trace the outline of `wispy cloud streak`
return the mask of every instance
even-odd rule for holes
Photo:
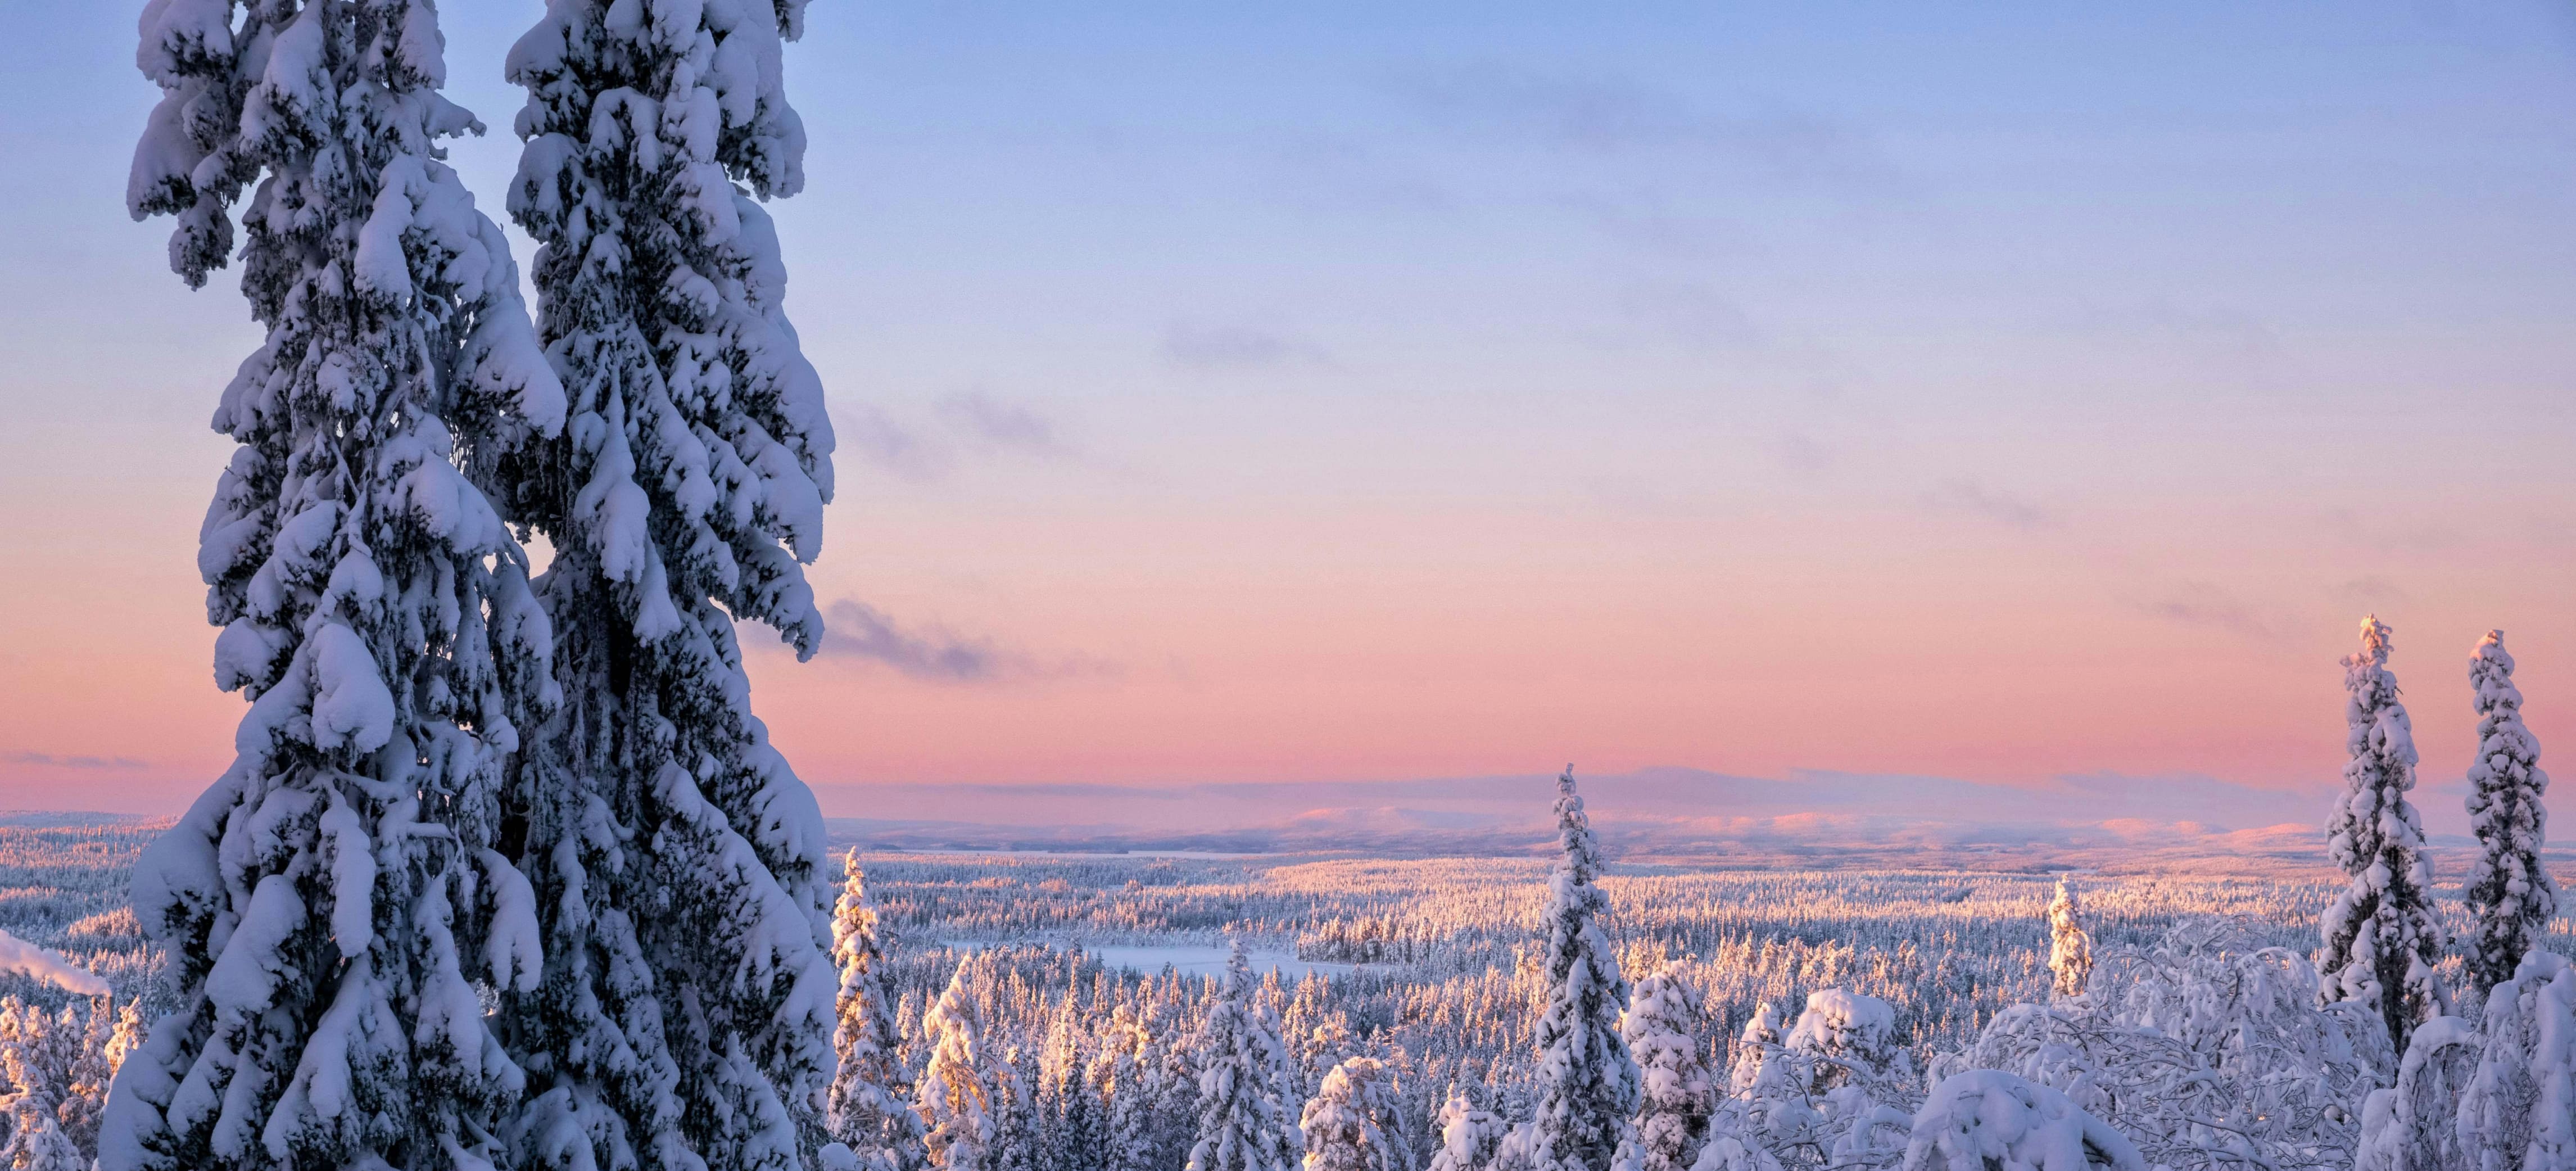
[[[827,609],[827,631],[821,654],[867,660],[886,665],[911,678],[956,683],[987,682],[999,675],[1006,655],[986,642],[960,638],[942,631],[921,632],[900,626],[891,616],[867,603],[846,599],[834,603]]]
[[[2018,529],[2033,530],[2052,528],[2059,524],[2059,518],[2053,511],[2035,502],[1990,488],[1975,479],[1958,478],[1946,482],[1924,496],[1925,506],[1937,512],[1962,513],[1980,517]]]
[[[0,753],[0,762],[40,767],[97,771],[128,771],[147,768],[146,761],[123,756],[63,755],[31,751],[17,750]]]

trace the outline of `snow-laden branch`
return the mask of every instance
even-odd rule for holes
[[[79,995],[96,996],[110,995],[111,990],[108,982],[59,953],[28,943],[0,930],[0,968],[32,977]]]

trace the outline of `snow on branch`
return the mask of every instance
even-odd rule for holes
[[[0,968],[38,979],[75,994],[90,996],[108,996],[111,991],[108,982],[59,953],[26,942],[0,930]]]

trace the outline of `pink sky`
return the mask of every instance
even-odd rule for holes
[[[1213,10],[1185,23],[1124,9],[1078,27],[1000,13],[819,6],[788,68],[813,141],[809,193],[777,206],[796,322],[834,401],[842,488],[813,579],[841,634],[817,662],[754,653],[755,704],[831,813],[867,815],[871,784],[1316,782],[1684,768],[1763,778],[1820,770],[2041,786],[2062,775],[2202,776],[2256,788],[2323,790],[2343,762],[2339,658],[2367,610],[2391,620],[2430,783],[2457,778],[2472,749],[2465,658],[2487,628],[2504,627],[2544,747],[2576,744],[2576,135],[2576,37],[2537,4],[2429,18],[2398,4],[2382,12],[1972,13],[1872,23],[1640,10],[1553,21],[1446,19],[1431,38],[1400,5],[1314,19]],[[172,811],[225,766],[238,699],[214,692],[193,559],[197,521],[228,448],[203,423],[254,334],[228,274],[192,294],[162,272],[162,225],[127,225],[118,209],[129,140],[153,94],[130,70],[130,13],[71,6],[32,28],[0,117],[20,149],[0,200],[21,230],[0,245],[0,340],[0,807]],[[451,13],[455,96],[497,128],[455,158],[491,209],[514,161],[498,58],[524,12]]]

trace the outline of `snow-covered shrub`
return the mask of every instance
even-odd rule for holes
[[[1743,1102],[1725,1102],[1712,1113],[1708,1133],[1689,1171],[1782,1171],[1782,1164],[1765,1143],[1749,1118]]]
[[[2364,1101],[2354,1171],[2467,1171],[2472,1166],[2457,1123],[2462,1093],[2473,1077],[2480,1044],[2476,1030],[2460,1018],[2444,1015],[2422,1022],[2412,1033],[2393,1086],[2371,1090]]]
[[[1817,1071],[1812,1055],[1791,1050],[1775,1042],[1753,1042],[1739,1048],[1732,1101],[1740,1101],[1744,1128],[1757,1142],[1789,1163],[1820,1164],[1833,1142],[1816,1085]]]
[[[1462,1089],[1453,1086],[1437,1119],[1439,1143],[1429,1163],[1429,1171],[1490,1171],[1498,1160],[1501,1146],[1510,1129],[1507,1122],[1488,1110],[1476,1105]]]
[[[2349,1167],[2363,1097],[2395,1072],[2379,1018],[2354,1002],[2318,1003],[2318,977],[2306,958],[2285,948],[2261,946],[2236,923],[2208,920],[2182,924],[2151,948],[2113,948],[2100,955],[2085,996],[2048,1005],[2026,1004],[1999,1013],[1969,1049],[1935,1059],[1935,1077],[1976,1069],[2002,1070],[2059,1091],[2136,1142],[2151,1163],[2186,1171],[2252,1165],[2275,1169]]]
[[[1782,1025],[1777,1009],[1767,1000],[1757,1004],[1740,1033],[1734,1061],[1730,1068],[1728,1092],[1739,1097],[1748,1095],[1759,1079],[1770,1052],[1778,1047],[1782,1037]]]
[[[1893,1042],[1893,1012],[1885,1002],[1844,989],[1822,989],[1812,993],[1796,1025],[1782,1044],[1761,1040],[1773,1031],[1773,1017],[1759,1010],[1747,1028],[1730,1082],[1737,1087],[1734,1100],[1721,1106],[1735,1130],[1760,1142],[1786,1166],[1806,1167],[1892,1164],[1902,1153],[1918,1098],[1912,1059]]]
[[[2003,1071],[1970,1070],[1950,1076],[1934,1086],[1912,1123],[1903,1163],[1905,1171],[2086,1171],[2089,1167],[2114,1171],[2147,1171],[2140,1152],[2125,1136],[2057,1091]]]
[[[2540,860],[2548,813],[2543,802],[2550,778],[2538,767],[2539,746],[2519,715],[2523,696],[2513,681],[2514,659],[2502,646],[2503,631],[2491,629],[2472,654],[2470,677],[2480,718],[2478,749],[2465,777],[2469,790],[2466,804],[2480,849],[2463,886],[2472,926],[2464,945],[2469,982],[2480,990],[2510,977],[2546,931],[2557,907],[2555,884]]]
[[[1838,988],[1826,988],[1810,994],[1806,1006],[1785,1042],[1789,1049],[1821,1059],[1817,1063],[1817,1088],[1826,1089],[1846,1084],[1875,1082],[1899,1071],[1891,1067],[1905,1060],[1893,1042],[1894,1016],[1891,1007],[1883,1000]]]
[[[2459,1098],[2456,1124],[2458,1139],[2469,1165],[2479,1171],[2576,1171],[2576,965],[2553,953],[2535,950],[2526,955],[2512,979],[2496,984],[2484,1000],[2476,1071]]]
[[[2420,819],[2406,796],[2416,782],[2411,722],[2387,663],[2393,643],[2393,629],[2371,616],[2361,626],[2362,653],[2345,657],[2349,761],[2344,771],[2345,786],[2327,824],[2329,857],[2348,875],[2349,885],[2320,919],[2322,945],[2315,958],[2325,1000],[2358,1002],[2380,1016],[2394,1048],[2402,1050],[2414,1024],[2447,1010],[2448,1002],[2435,970],[2441,960],[2445,935],[2431,901],[2432,876]]]

